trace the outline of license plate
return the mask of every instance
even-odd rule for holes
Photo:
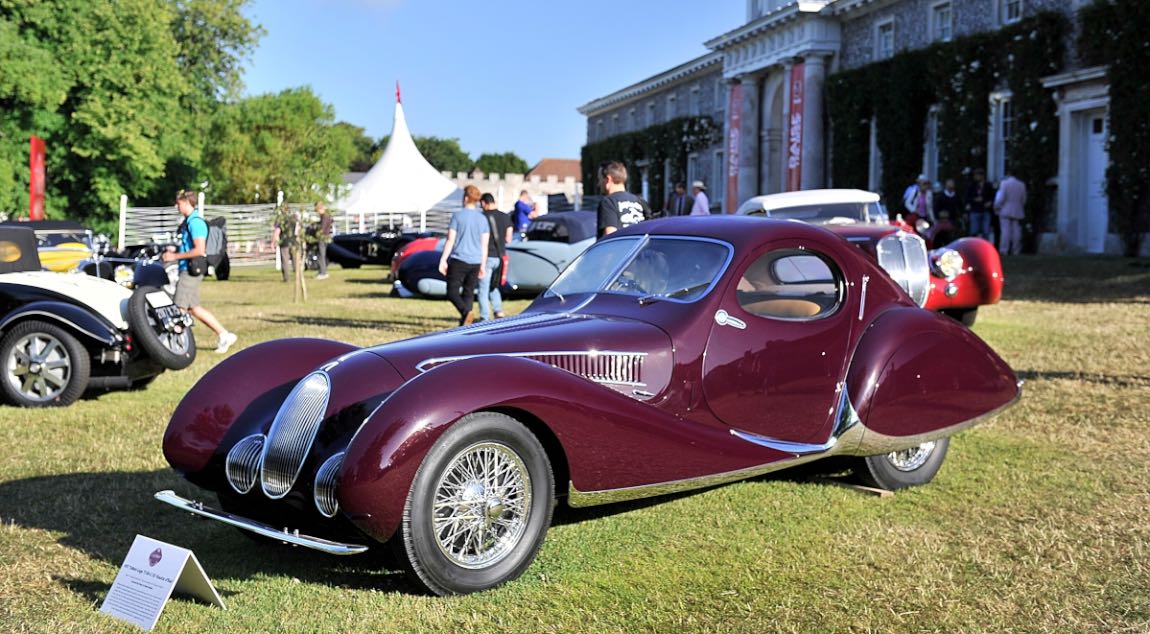
[[[146,295],[146,299],[151,307],[157,309],[164,307],[173,305],[173,302],[171,298],[167,293],[160,291],[154,291]]]

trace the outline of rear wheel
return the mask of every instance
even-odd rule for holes
[[[79,398],[87,387],[90,374],[90,359],[87,351],[70,333],[55,325],[41,321],[31,320],[19,324],[10,329],[0,341],[0,358],[3,364],[3,375],[0,387],[8,400],[17,405],[28,407],[63,406],[69,405]]]
[[[968,327],[972,327],[975,323],[977,317],[978,307],[970,309],[948,309],[941,311],[946,315],[958,321]]]
[[[468,415],[443,434],[423,460],[407,498],[402,524],[395,544],[416,582],[437,595],[462,594],[484,590],[517,578],[532,563],[550,523],[554,496],[554,483],[550,462],[540,442],[526,427],[507,415],[489,412]]]
[[[940,469],[948,451],[949,437],[928,442],[906,449],[875,456],[870,456],[859,459],[854,469],[856,475],[868,485],[893,491],[898,489],[925,484],[931,481]]]
[[[173,303],[156,308],[148,299],[148,295],[156,293],[167,295],[156,287],[144,286],[136,289],[128,301],[128,321],[137,342],[146,353],[166,368],[172,370],[179,370],[187,367],[194,361],[196,354],[195,342],[188,318]]]

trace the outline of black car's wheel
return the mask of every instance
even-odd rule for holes
[[[868,485],[884,489],[893,490],[925,484],[932,480],[940,469],[948,451],[949,437],[929,442],[907,449],[880,455],[861,458],[855,466],[855,474]]]
[[[507,415],[489,412],[468,415],[442,435],[424,459],[408,494],[403,520],[394,546],[417,582],[437,595],[462,594],[484,590],[517,578],[533,561],[550,523],[554,496],[554,483],[550,462],[540,442],[526,427]]]
[[[214,275],[217,280],[222,281],[227,281],[230,276],[230,258],[225,254],[222,258],[219,263],[214,269]]]
[[[82,395],[88,384],[90,372],[90,360],[88,352],[73,335],[58,326],[42,321],[31,320],[18,324],[9,330],[0,342],[0,360],[3,364],[3,377],[0,383],[4,396],[14,404],[28,407],[61,406],[69,405]]]
[[[970,309],[948,309],[941,311],[946,315],[958,321],[968,327],[972,327],[975,323],[977,317],[978,307]]]
[[[128,319],[131,330],[137,342],[146,353],[167,369],[176,370],[186,368],[195,360],[196,352],[194,336],[189,325],[179,324],[166,325],[159,311],[166,311],[174,313],[179,310],[174,304],[157,309],[148,302],[147,295],[151,293],[164,293],[156,287],[145,286],[135,289],[128,302]]]

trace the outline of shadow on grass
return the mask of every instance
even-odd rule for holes
[[[1004,259],[1003,265],[1005,277],[1004,299],[1078,304],[1106,302],[1150,305],[1150,260],[1099,256],[1088,257],[1015,256]]]
[[[182,495],[218,507],[213,495],[193,488],[170,471],[82,473],[32,478],[0,483],[0,504],[4,522],[57,534],[57,542],[118,568],[137,533],[193,550],[213,580],[244,580],[259,576],[279,576],[327,586],[393,592],[418,593],[416,588],[407,583],[384,548],[376,543],[366,554],[345,558],[275,543],[257,543],[239,530],[182,512],[152,498],[155,491],[173,488]],[[55,577],[58,582],[91,601],[102,600],[108,588],[105,582],[73,577]]]
[[[1020,370],[1015,372],[1018,377],[1027,381],[1048,380],[1067,380],[1123,388],[1150,388],[1150,376],[1126,375],[1111,375],[1095,373],[1085,373],[1073,371],[1054,371]]]
[[[382,286],[389,283],[383,281],[386,276],[382,276],[378,279],[366,278],[348,278],[343,280],[343,283],[352,284]]]

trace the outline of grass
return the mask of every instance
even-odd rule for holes
[[[97,611],[136,533],[193,549],[230,606],[226,612],[181,599],[168,604],[157,632],[567,631],[846,632],[1150,631],[1150,264],[1143,260],[1027,258],[1008,259],[1004,302],[981,310],[975,329],[1027,380],[1023,401],[1004,414],[955,438],[943,471],[931,485],[880,498],[783,474],[653,502],[559,512],[537,561],[519,581],[480,595],[443,599],[416,595],[400,576],[369,557],[343,559],[286,547],[255,544],[231,529],[190,518],[151,500],[152,492],[166,487],[201,499],[205,497],[168,470],[158,446],[169,414],[189,387],[219,359],[201,328],[200,357],[187,371],[166,373],[144,391],[106,393],[61,410],[0,410],[0,632],[136,632]],[[241,337],[239,347],[282,336],[328,337],[368,345],[455,325],[447,302],[389,299],[381,269],[336,270],[328,281],[310,283],[311,301],[296,305],[274,271],[238,269],[230,282],[205,284],[204,303]],[[521,311],[527,302],[514,301],[509,312]]]

